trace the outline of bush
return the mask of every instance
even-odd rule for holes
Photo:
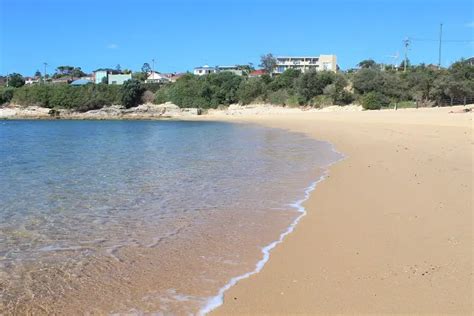
[[[297,95],[290,95],[287,100],[286,105],[290,107],[299,107],[300,105],[300,101]]]
[[[121,99],[123,106],[124,104],[127,108],[136,106],[140,104],[142,96],[145,91],[144,86],[143,88],[141,84],[138,80],[132,79],[131,80],[127,80],[121,87],[121,92],[122,94]]]
[[[382,94],[377,92],[370,92],[362,96],[362,105],[364,109],[371,110],[377,110],[387,106],[391,103],[390,102],[388,98]]]
[[[121,104],[121,97],[120,86],[114,85],[105,85],[101,84],[95,85],[91,85],[81,86],[59,85],[42,85],[24,86],[14,90],[12,101],[17,104],[25,106],[30,106],[34,105],[51,108],[66,108],[75,109],[79,111],[85,111],[100,108],[104,106],[115,104]]]
[[[239,98],[241,104],[248,104],[256,100],[256,98],[262,95],[264,90],[264,87],[262,81],[258,78],[249,78],[248,80],[242,81],[239,87],[238,94],[238,100]]]
[[[314,106],[312,107],[321,108],[327,106],[333,105],[334,104],[332,99],[330,96],[326,95],[320,95],[315,97],[310,101],[310,105]]]
[[[169,86],[162,86],[160,89],[155,92],[153,104],[162,104],[167,102],[170,101],[169,92]]]
[[[141,100],[142,103],[153,103],[155,98],[155,97],[154,93],[148,90],[146,90],[143,94]]]
[[[274,92],[271,92],[268,96],[267,101],[272,104],[277,105],[286,105],[289,97],[287,90],[281,89]]]
[[[4,88],[0,88],[0,105],[7,103],[9,103],[13,97],[14,90],[13,88],[5,87]]]

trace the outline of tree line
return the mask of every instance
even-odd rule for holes
[[[354,103],[360,104],[367,109],[378,109],[386,107],[419,106],[437,106],[468,103],[474,101],[474,66],[472,61],[460,60],[446,69],[440,69],[422,64],[418,65],[407,65],[406,71],[398,71],[389,67],[383,67],[371,60],[362,61],[357,68],[345,72],[311,71],[302,73],[298,70],[290,69],[279,75],[270,75],[274,63],[271,55],[264,55],[262,59],[262,66],[268,73],[259,77],[239,76],[229,72],[223,72],[201,76],[186,74],[173,83],[161,84],[146,84],[135,78],[120,86],[101,84],[90,84],[79,86],[44,84],[14,87],[5,87],[0,89],[0,103],[13,103],[27,106],[35,105],[53,108],[66,108],[84,111],[114,104],[130,107],[147,102],[158,104],[171,102],[181,107],[215,108],[232,104],[268,103],[291,107],[304,106],[321,107],[329,105],[344,105]]]

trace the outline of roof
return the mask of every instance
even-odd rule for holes
[[[266,73],[264,69],[259,69],[254,71],[253,71],[248,74],[250,75],[262,75]]]
[[[319,56],[277,56],[276,59],[318,59],[321,57]]]
[[[208,65],[205,65],[200,67],[196,67],[193,69],[215,69],[215,67],[212,67]]]
[[[71,85],[83,85],[87,84],[92,82],[91,81],[86,79],[80,79],[76,80],[75,79],[72,83],[71,81]]]

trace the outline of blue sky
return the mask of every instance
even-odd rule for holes
[[[270,52],[276,55],[304,55],[337,54],[339,66],[345,69],[353,67],[362,59],[372,58],[380,62],[392,62],[390,56],[398,52],[403,55],[402,40],[406,37],[425,39],[437,39],[440,22],[444,23],[444,39],[449,40],[473,40],[474,24],[474,10],[472,1],[456,0],[403,0],[399,1],[351,0],[336,1],[296,0],[134,0],[127,1],[112,0],[0,0],[0,74],[19,72],[25,75],[31,75],[38,69],[42,70],[42,62],[48,62],[50,71],[60,65],[81,66],[86,72],[102,67],[115,67],[118,63],[123,68],[138,70],[146,62],[156,59],[155,68],[162,72],[182,72],[203,64],[216,65],[253,63],[258,66],[260,55]],[[412,62],[438,63],[438,43],[434,41],[412,41],[408,56]],[[470,42],[447,42],[443,44],[442,64],[447,65],[462,57],[474,56],[474,44]]]

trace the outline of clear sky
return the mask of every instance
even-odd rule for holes
[[[412,41],[408,55],[412,63],[438,63],[438,42],[439,22],[444,24],[443,35],[446,40],[458,40],[443,43],[442,64],[447,65],[460,58],[473,56],[474,9],[472,0],[395,0],[336,0],[332,1],[302,0],[131,0],[0,0],[0,74],[19,72],[25,75],[31,75],[38,69],[42,71],[42,62],[48,62],[50,72],[60,65],[75,65],[88,72],[101,67],[115,67],[118,63],[123,68],[138,70],[145,63],[155,59],[155,69],[162,72],[183,72],[199,65],[258,64],[260,55],[271,52],[275,55],[305,55],[336,54],[342,70],[353,67],[362,59],[372,58],[379,62],[392,62],[390,55],[403,54],[403,39],[407,37],[432,40],[428,41]]]

